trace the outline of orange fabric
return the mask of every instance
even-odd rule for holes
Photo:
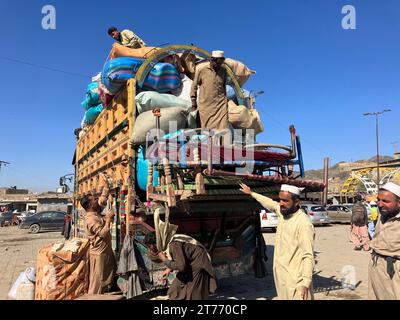
[[[87,239],[78,239],[82,242],[76,253],[60,250],[56,252],[52,252],[52,248],[53,244],[48,245],[39,250],[37,258],[36,282],[35,289],[35,300],[72,300],[87,293],[89,283],[88,279],[89,269],[88,251],[89,243]],[[76,238],[69,240],[71,241],[77,240]]]
[[[110,59],[114,59],[120,57],[125,57],[142,58],[146,58],[156,52],[159,48],[155,47],[143,47],[136,49],[129,48],[122,45],[118,43],[114,43],[111,51],[109,57]]]

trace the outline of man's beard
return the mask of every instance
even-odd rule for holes
[[[388,211],[385,211],[380,209],[382,219],[384,222],[395,216],[400,213],[400,209],[399,208]]]
[[[297,211],[297,207],[293,207],[289,208],[280,207],[281,214],[285,217],[287,217],[293,214]]]

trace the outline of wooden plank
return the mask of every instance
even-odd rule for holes
[[[135,208],[135,201],[136,196],[135,187],[136,156],[136,152],[131,145],[128,149],[128,157],[129,161],[127,174],[128,173],[126,184],[128,185],[128,189],[126,205],[126,234],[130,234],[130,226],[129,219],[131,210]],[[136,118],[136,106],[135,102],[136,88],[136,79],[130,79],[127,83],[127,104],[128,127],[128,139],[131,139],[134,125]]]

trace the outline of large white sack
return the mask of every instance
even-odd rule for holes
[[[229,67],[230,67],[237,79],[239,84],[241,87],[246,83],[250,76],[256,74],[256,71],[252,70],[249,69],[246,65],[239,61],[233,59],[227,58],[226,57],[225,62]]]
[[[228,100],[228,117],[229,123],[231,123],[234,128],[239,129],[253,129],[255,134],[263,132],[264,128],[259,115],[255,109],[249,109],[244,106],[240,105],[236,105],[232,100]]]
[[[191,89],[193,81],[188,77],[185,75],[183,75],[182,82],[181,86],[175,91],[171,93],[183,100],[188,101],[191,105]]]
[[[190,108],[192,102],[181,99],[175,95],[169,94],[163,94],[153,91],[145,91],[138,94],[135,99],[136,101],[136,106],[139,114],[141,113],[158,108],[169,108],[173,107]]]
[[[179,107],[172,107],[170,108],[164,108],[160,109],[161,114],[160,121],[160,127],[161,131],[160,136],[161,137],[165,134],[179,130],[185,128],[186,123],[190,109]],[[146,138],[147,132],[151,131],[151,133],[148,140],[153,141],[154,136],[156,136],[156,118],[154,115],[152,110],[139,114],[135,121],[133,128],[132,139],[133,144],[143,144],[146,142]]]

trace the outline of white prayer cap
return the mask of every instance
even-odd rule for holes
[[[284,184],[281,187],[281,191],[284,191],[289,192],[296,195],[300,195],[300,193],[305,189],[303,188],[299,188],[295,186]]]
[[[212,51],[212,57],[215,58],[224,58],[224,51],[218,50],[214,51]]]
[[[385,186],[380,187],[380,189],[383,189],[391,192],[400,198],[400,186],[392,182],[389,182],[384,185]]]

